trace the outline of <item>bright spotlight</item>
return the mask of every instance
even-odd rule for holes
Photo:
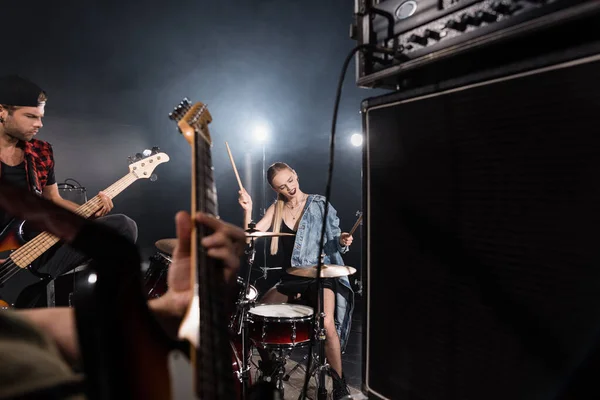
[[[356,147],[358,147],[362,145],[363,141],[363,136],[360,134],[356,133],[352,135],[350,141],[351,139],[351,144]]]
[[[254,128],[254,135],[257,140],[261,142],[265,142],[267,140],[269,133],[270,130],[268,125],[264,123],[258,123]]]

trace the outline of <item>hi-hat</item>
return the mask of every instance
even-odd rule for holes
[[[278,232],[280,233],[270,232],[265,232],[252,229],[249,229],[245,231],[246,238],[247,237],[248,238],[255,237],[253,238],[270,237],[292,236],[295,236],[295,234],[289,233],[284,233]]]
[[[323,264],[321,270],[320,276],[323,278],[334,278],[338,277],[351,275],[355,273],[356,269],[348,266],[340,265]],[[286,270],[286,272],[292,275],[304,277],[315,278],[317,277],[317,272],[318,266],[302,266],[298,267],[292,267]]]
[[[173,238],[168,238],[170,239],[162,239],[155,242],[155,246],[161,251],[167,254],[168,254],[172,255],[175,247],[177,243],[177,239]]]

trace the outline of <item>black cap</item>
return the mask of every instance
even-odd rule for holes
[[[38,99],[43,90],[38,86],[32,82],[24,78],[17,75],[6,76],[0,77],[0,104],[14,106],[38,107],[39,103]]]

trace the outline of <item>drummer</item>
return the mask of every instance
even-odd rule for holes
[[[274,255],[279,253],[282,257],[284,270],[294,267],[309,266],[316,266],[319,260],[319,246],[325,208],[325,196],[305,193],[300,189],[298,174],[286,163],[278,162],[271,165],[267,171],[267,180],[272,189],[277,193],[276,201],[267,210],[264,216],[256,225],[255,229],[259,231],[271,231],[282,236],[272,236],[270,254]],[[347,342],[353,310],[353,293],[347,276],[321,279],[323,290],[324,325],[326,332],[325,355],[329,363],[333,384],[333,399],[339,399],[349,394],[342,370],[341,354]],[[260,302],[265,303],[284,303],[300,298],[316,310],[318,296],[315,278],[284,274],[279,282],[266,292]],[[350,234],[341,232],[336,211],[329,203],[323,252],[325,264],[343,265],[342,254],[348,251],[353,239]],[[252,213],[252,199],[242,187],[239,193],[239,202],[244,211],[244,228],[248,229]]]

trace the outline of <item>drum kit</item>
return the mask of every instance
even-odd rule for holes
[[[314,309],[306,305],[292,303],[272,304],[258,302],[259,291],[250,283],[255,254],[255,240],[269,237],[293,235],[288,233],[278,233],[257,231],[252,223],[245,232],[249,241],[245,253],[248,265],[246,277],[237,277],[238,288],[234,299],[235,309],[230,318],[229,328],[233,353],[233,369],[239,384],[242,399],[245,399],[253,380],[250,373],[252,364],[257,368],[257,379],[272,382],[283,396],[283,382],[289,379],[291,371],[286,374],[285,364],[294,349],[307,347],[313,339],[317,344],[325,339],[323,330],[319,329],[323,322],[321,318],[315,318]],[[169,265],[172,261],[171,256],[175,247],[176,239],[161,239],[154,244],[159,251],[153,256],[144,277],[145,289],[148,299],[159,297],[167,291],[166,279]],[[321,264],[321,277],[330,278],[351,275],[357,270],[348,266]],[[301,277],[317,277],[318,265],[289,268],[286,272]],[[311,375],[322,371],[327,368],[324,358],[324,343],[320,344],[321,355],[312,358],[316,360],[311,368]],[[251,346],[256,348],[262,360],[258,365],[253,364]],[[320,386],[325,377],[322,373],[318,381]]]

